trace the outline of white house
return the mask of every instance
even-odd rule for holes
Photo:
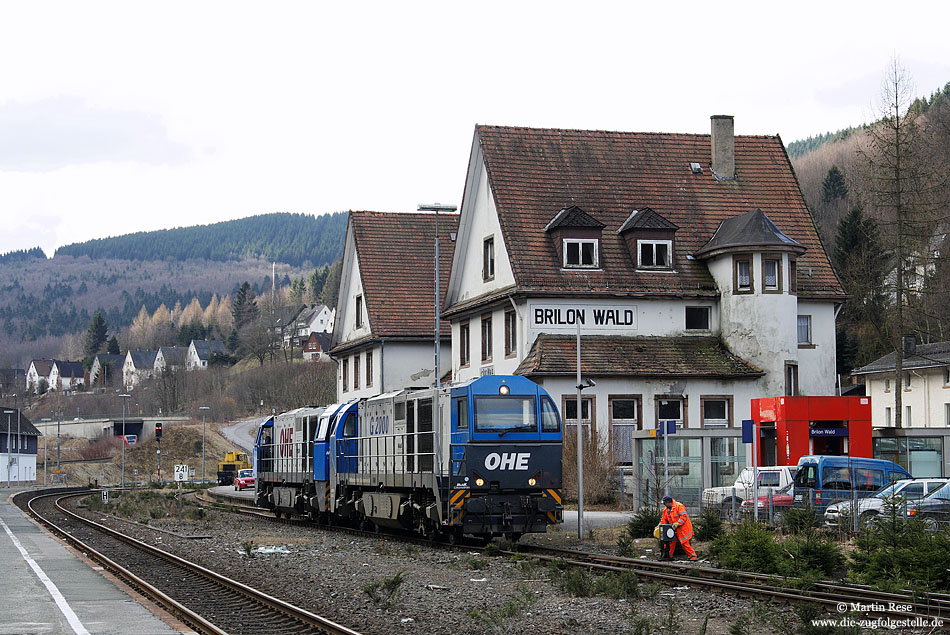
[[[902,363],[902,377],[900,383],[895,376],[897,355],[893,352],[851,372],[853,376],[863,378],[866,388],[866,394],[871,397],[872,415],[872,425],[876,428],[895,428],[895,390],[902,389],[902,428],[950,428],[950,341],[927,344],[916,344],[909,336],[905,341],[905,354]]]
[[[193,340],[189,345],[185,363],[186,370],[198,370],[207,368],[209,360],[212,355],[227,355],[226,347],[223,342],[215,340]]]
[[[49,378],[54,360],[48,359],[36,359],[31,361],[27,374],[27,390],[30,392],[38,393],[40,389],[40,380],[46,381],[46,388],[49,389]]]
[[[340,286],[330,353],[338,365],[338,400],[371,396],[408,387],[434,386],[435,380],[435,255],[436,215],[431,213],[384,213],[361,211],[349,214],[344,250]],[[447,284],[452,248],[452,235],[457,228],[458,215],[442,213],[438,216],[438,232],[440,239],[440,292],[443,296]],[[443,320],[440,326],[440,375],[445,376],[451,369],[450,325]]]
[[[154,363],[154,370],[157,375],[161,374],[165,369],[172,371],[185,368],[189,349],[188,347],[172,346],[162,346],[157,352]]]
[[[94,358],[89,372],[90,380],[90,387],[98,386],[102,387],[112,385],[117,377],[121,377],[122,369],[125,358],[125,356],[117,354],[97,354]]]
[[[326,305],[314,304],[303,309],[296,317],[294,329],[294,346],[298,347],[308,340],[311,333],[332,333],[332,320],[333,312]],[[284,347],[290,347],[290,333],[285,335]]]
[[[19,409],[7,408],[0,408],[0,480],[20,483],[36,481],[36,460],[38,449],[38,439],[41,435],[39,431]]]
[[[845,298],[807,209],[780,138],[763,136],[734,137],[732,117],[712,117],[712,135],[660,134],[476,126],[448,289],[442,315],[451,321],[453,379],[464,380],[487,374],[523,373],[543,385],[558,402],[569,431],[577,422],[577,341],[580,337],[582,374],[597,384],[584,389],[580,418],[600,447],[611,447],[616,462],[631,462],[653,450],[648,434],[660,420],[674,420],[689,431],[670,452],[696,457],[694,483],[708,483],[709,458],[742,463],[745,454],[733,429],[750,416],[750,398],[785,394],[830,395],[835,391],[835,308]]]
[[[50,390],[63,391],[67,391],[75,389],[84,384],[84,370],[81,361],[75,361],[53,360],[49,376],[49,384]]]
[[[154,374],[154,364],[158,351],[154,350],[149,350],[136,349],[127,351],[122,369],[123,377],[123,382],[127,389],[132,389],[144,379],[151,378]]]

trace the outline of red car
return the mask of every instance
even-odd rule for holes
[[[788,485],[772,493],[772,499],[773,519],[776,524],[780,524],[782,517],[787,510],[792,508],[794,503],[793,487],[794,483],[789,483]],[[758,516],[761,521],[768,521],[769,503],[768,495],[758,497]],[[751,517],[753,513],[752,499],[745,499],[741,505],[742,514],[747,514]]]
[[[255,488],[255,479],[253,469],[240,469],[234,480],[234,488],[236,491],[240,491],[246,488]]]

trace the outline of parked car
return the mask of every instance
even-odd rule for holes
[[[921,478],[919,479],[902,479],[883,487],[868,497],[857,500],[857,511],[860,523],[865,524],[880,514],[885,502],[888,497],[897,496],[908,502],[917,501],[938,489],[948,482],[948,478]],[[852,501],[849,500],[827,506],[824,516],[826,525],[831,527],[838,526],[840,515],[852,516]]]
[[[702,505],[704,509],[719,509],[722,517],[731,519],[735,507],[735,511],[740,511],[743,500],[751,498],[754,492],[753,483],[754,467],[743,468],[732,486],[713,487],[704,489],[702,493]],[[758,468],[758,494],[766,494],[770,491],[774,492],[791,484],[797,468],[793,466],[769,466]]]
[[[795,479],[795,505],[811,504],[817,513],[822,514],[829,505],[854,498],[865,498],[886,485],[900,479],[913,478],[904,468],[897,464],[887,460],[842,456],[808,455],[800,458]]]
[[[255,478],[253,469],[240,469],[234,480],[234,489],[237,491],[241,491],[247,488],[255,488]]]
[[[772,516],[774,524],[780,524],[785,512],[793,507],[794,503],[794,483],[792,482],[779,489],[772,492]],[[768,518],[769,508],[769,497],[767,494],[757,499],[757,504],[759,511],[759,520],[765,520]],[[753,512],[752,503],[752,499],[743,500],[741,507],[743,514],[751,516]]]
[[[950,520],[950,481],[947,484],[931,493],[926,497],[918,501],[909,503],[906,508],[908,517],[921,519],[930,529],[935,529],[940,525],[946,525]]]

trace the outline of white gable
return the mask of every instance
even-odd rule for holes
[[[450,307],[455,304],[500,289],[512,286],[515,282],[508,254],[504,242],[492,193],[488,181],[488,175],[476,136],[471,157],[462,207],[446,304]],[[483,278],[484,244],[488,238],[492,238],[494,254],[494,278],[485,282]]]
[[[344,343],[356,340],[371,334],[371,327],[366,306],[366,299],[364,294],[352,226],[352,221],[350,221],[345,242],[340,285],[336,311],[336,316],[331,343],[331,348]],[[362,325],[357,329],[356,322],[356,313],[357,297],[362,297]]]

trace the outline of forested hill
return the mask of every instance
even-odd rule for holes
[[[279,262],[299,267],[309,262],[312,267],[328,265],[341,257],[345,235],[347,213],[340,212],[316,217],[307,214],[273,213],[206,225],[136,233],[115,237],[96,239],[57,248],[55,255],[88,256],[94,259],[119,259],[145,261],[183,261],[191,259],[226,261],[260,257],[270,262]]]

